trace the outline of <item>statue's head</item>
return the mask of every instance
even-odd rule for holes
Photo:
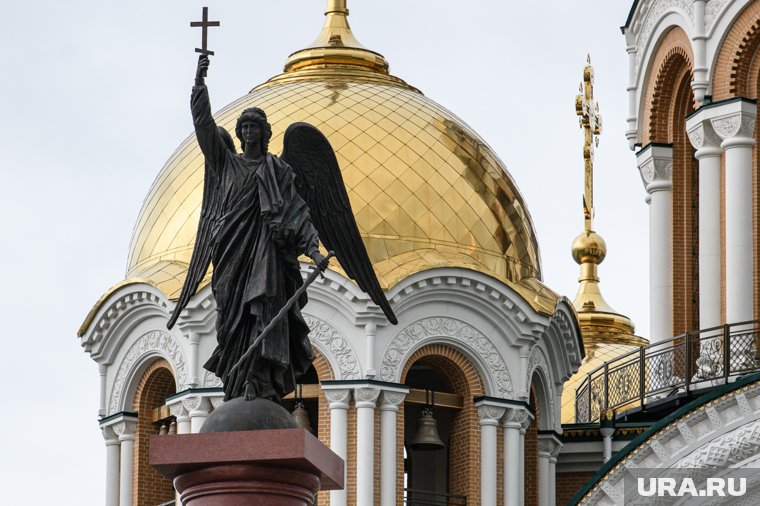
[[[235,132],[237,137],[240,141],[242,151],[245,152],[245,142],[242,135],[242,125],[247,122],[255,122],[259,124],[262,134],[262,152],[266,153],[268,150],[269,143],[272,133],[270,124],[267,120],[266,113],[260,108],[256,107],[245,109],[237,121]]]

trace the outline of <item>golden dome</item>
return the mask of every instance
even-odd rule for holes
[[[400,79],[388,74],[388,65],[383,56],[362,47],[350,32],[344,0],[329,0],[323,31],[312,45],[291,55],[283,72],[216,113],[216,122],[233,133],[236,120],[243,109],[255,106],[265,110],[272,125],[271,152],[280,152],[284,130],[296,120],[313,124],[325,134],[335,149],[359,229],[382,286],[387,289],[412,273],[435,267],[456,266],[477,270],[507,282],[533,304],[553,312],[556,297],[537,282],[541,275],[538,245],[524,200],[499,158],[477,134],[459,118]],[[149,192],[135,226],[128,261],[127,277],[148,280],[158,286],[171,298],[177,298],[194,245],[202,195],[203,159],[193,134],[182,143],[162,169]]]

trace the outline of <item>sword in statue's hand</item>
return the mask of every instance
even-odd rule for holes
[[[202,21],[193,22],[189,23],[191,27],[202,27],[202,41],[201,48],[196,48],[195,52],[205,56],[214,55],[214,52],[208,49],[207,45],[208,39],[208,27],[220,27],[220,21],[208,21],[208,7],[203,7],[202,14]],[[206,77],[206,69],[204,68],[200,77]]]
[[[306,290],[324,271],[329,261],[334,255],[334,251],[329,251],[321,265],[317,265],[307,278],[302,285],[292,296],[269,323],[230,370],[228,374],[232,374],[253,352],[254,350],[261,342],[272,330],[287,314],[290,309],[298,300]]]

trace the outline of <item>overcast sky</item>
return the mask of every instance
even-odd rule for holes
[[[209,47],[215,51],[208,81],[213,106],[216,111],[280,71],[288,54],[309,44],[320,31],[325,0],[204,0],[61,1],[20,0],[2,2],[0,93],[0,212],[3,217],[0,263],[6,272],[0,299],[3,344],[0,431],[0,485],[4,504],[103,504],[106,450],[97,424],[98,368],[80,346],[75,332],[92,306],[108,288],[124,278],[131,233],[145,195],[166,160],[192,129],[188,102],[201,34],[188,23],[199,18],[204,3],[223,26],[210,30]],[[579,269],[570,256],[571,241],[582,229],[582,135],[573,105],[587,52],[591,53],[596,75],[595,90],[605,122],[596,154],[595,229],[608,241],[608,256],[600,270],[603,292],[611,306],[633,318],[639,335],[648,336],[648,218],[642,185],[625,137],[627,61],[621,27],[631,3],[624,0],[459,1],[447,0],[349,0],[350,22],[359,41],[388,58],[391,71],[469,123],[503,159],[526,199],[538,235],[546,284],[561,294],[575,298]]]

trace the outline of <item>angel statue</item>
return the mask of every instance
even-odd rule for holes
[[[313,360],[308,329],[300,310],[307,302],[297,257],[303,253],[311,258],[321,273],[327,268],[329,260],[318,251],[320,238],[327,249],[332,250],[346,273],[380,306],[389,320],[395,324],[396,318],[380,286],[357,228],[334,151],[325,137],[314,126],[295,122],[285,133],[281,158],[267,152],[272,130],[263,111],[258,108],[245,109],[237,121],[235,133],[241,144],[242,154],[237,154],[226,131],[215,124],[204,79],[209,65],[208,55],[200,55],[191,98],[191,107],[197,140],[205,159],[204,187],[200,219],[194,248],[181,295],[166,327],[171,328],[196,291],[213,261],[212,289],[217,305],[216,325],[218,345],[204,367],[222,379],[226,400],[244,396],[248,400],[262,398],[278,402],[294,389],[299,377],[305,373]]]

